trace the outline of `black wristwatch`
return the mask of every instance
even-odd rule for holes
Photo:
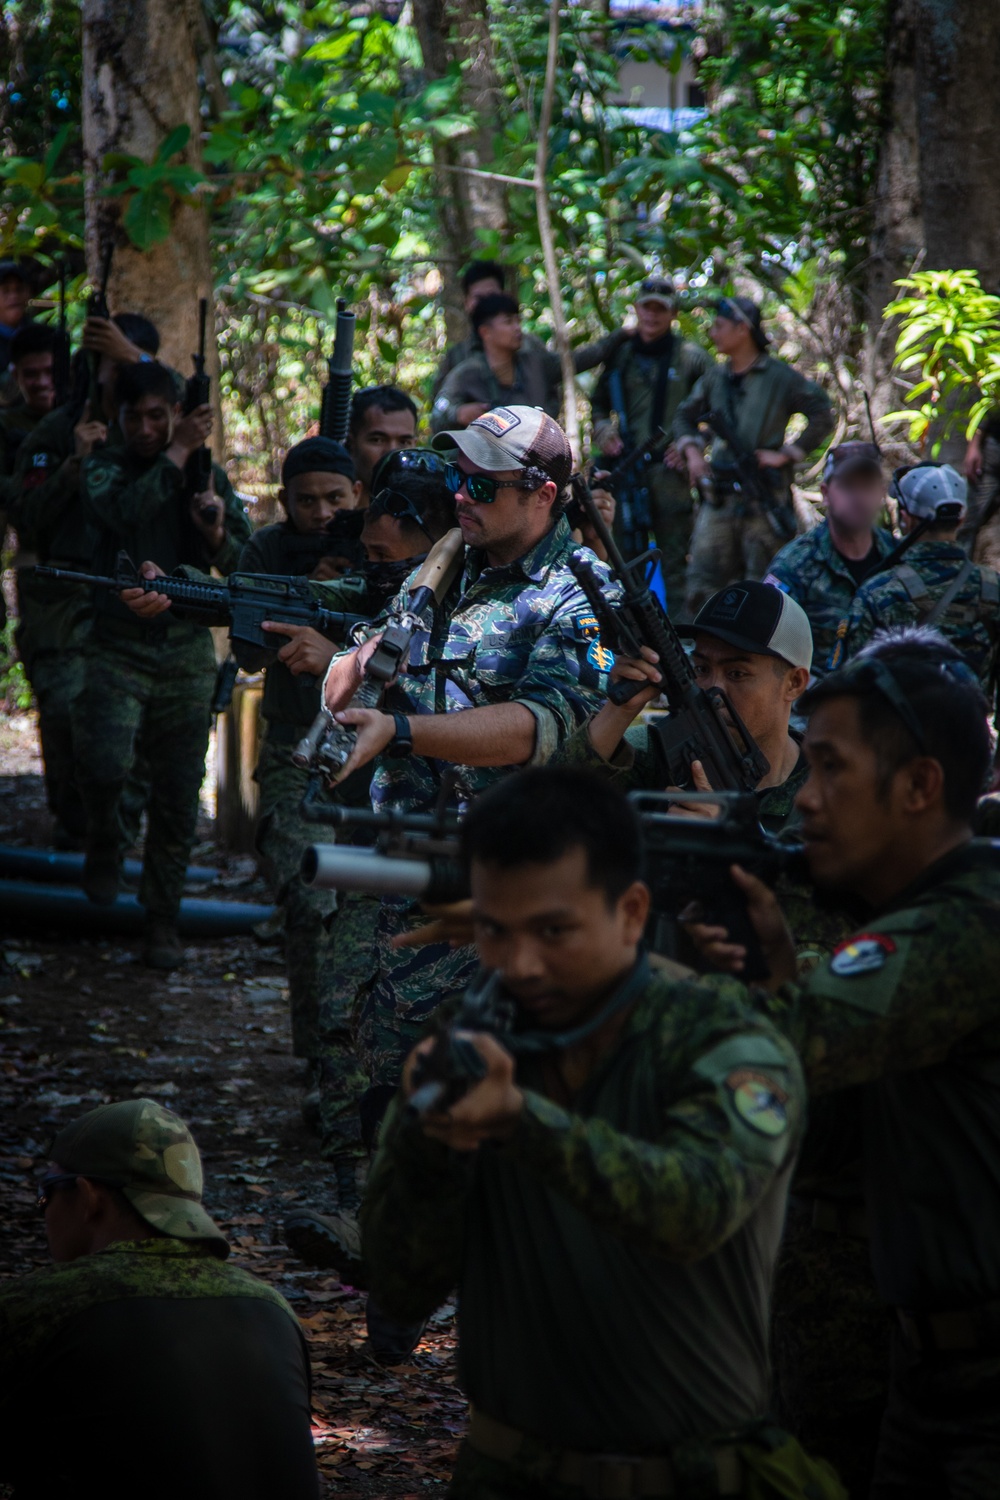
[[[395,726],[395,733],[386,748],[386,753],[398,758],[405,758],[413,754],[413,746],[412,733],[408,719],[404,714],[394,711],[392,715]]]

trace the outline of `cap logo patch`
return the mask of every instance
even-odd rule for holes
[[[712,619],[716,622],[735,621],[749,597],[746,590],[734,588],[729,588],[716,600],[711,611]]]
[[[500,437],[515,427],[521,425],[521,419],[507,408],[497,407],[481,415],[470,425],[487,430],[496,437]]]
[[[835,949],[830,961],[830,969],[832,973],[841,977],[852,977],[877,971],[882,968],[889,957],[896,952],[896,944],[889,936],[879,933],[864,933],[843,942]]]
[[[734,1070],[726,1079],[726,1086],[730,1091],[735,1111],[751,1129],[772,1138],[780,1136],[788,1128],[787,1105],[788,1095],[767,1075],[748,1068]]]

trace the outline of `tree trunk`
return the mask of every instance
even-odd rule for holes
[[[160,357],[186,376],[191,373],[198,332],[198,298],[207,296],[214,311],[208,220],[202,206],[175,205],[169,238],[144,253],[135,249],[118,227],[121,199],[103,196],[108,184],[102,161],[108,152],[122,152],[150,162],[164,137],[179,124],[187,124],[192,132],[183,159],[201,170],[201,125],[197,59],[196,0],[83,0],[83,123],[88,266],[92,280],[98,276],[105,246],[115,243],[108,298],[112,312],[139,311],[153,320],[161,335]],[[209,367],[217,393],[218,360],[210,325]]]
[[[893,342],[891,329],[881,328],[882,309],[895,294],[893,283],[918,265],[923,269],[977,269],[987,290],[994,291],[1000,279],[1000,92],[996,87],[1000,64],[1000,4],[995,0],[892,0],[887,18],[887,77],[883,135],[868,286],[869,311],[868,381],[880,387],[879,410],[898,403],[886,384]]]
[[[506,231],[507,211],[504,185],[452,170],[457,166],[476,169],[489,167],[500,91],[486,0],[413,0],[413,20],[420,44],[426,74],[429,79],[443,78],[451,65],[462,62],[462,102],[476,117],[479,125],[473,136],[456,142],[437,142],[434,148],[441,233],[439,259],[445,273],[443,299],[449,342],[465,337],[468,330],[458,278],[461,268],[474,253],[476,228]]]

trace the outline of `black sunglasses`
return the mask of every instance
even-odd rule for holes
[[[477,503],[490,504],[496,500],[498,491],[503,488],[511,488],[529,492],[537,489],[549,481],[549,476],[539,469],[529,468],[525,470],[526,478],[522,481],[498,480],[487,474],[467,474],[455,463],[450,463],[445,466],[444,476],[445,486],[455,495],[463,486],[472,500]]]
[[[430,538],[421,513],[411,498],[400,491],[390,488],[378,490],[368,506],[368,514],[374,519],[383,514],[387,514],[398,520],[407,519],[411,520]]]

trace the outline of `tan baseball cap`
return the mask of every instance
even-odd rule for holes
[[[202,1206],[203,1174],[200,1153],[186,1124],[175,1114],[150,1099],[142,1098],[100,1106],[64,1128],[53,1142],[49,1156],[60,1168],[120,1189],[138,1214],[150,1225],[169,1236],[185,1240],[207,1241],[213,1252],[223,1258],[229,1253],[228,1241]]]
[[[473,463],[483,470],[498,472],[534,468],[548,476],[560,490],[569,482],[573,467],[572,452],[565,434],[557,422],[540,408],[516,405],[495,407],[478,417],[464,429],[441,432],[431,442],[435,449],[457,448]]]

